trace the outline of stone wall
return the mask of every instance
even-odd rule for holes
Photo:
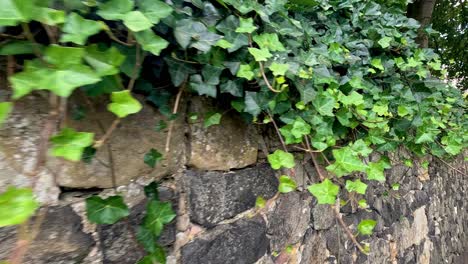
[[[141,113],[127,118],[112,136],[109,147],[100,149],[91,164],[75,164],[52,158],[41,173],[36,194],[48,207],[43,209],[45,220],[35,241],[30,246],[24,262],[33,264],[78,263],[135,263],[144,253],[134,241],[132,232],[141,221],[145,205],[143,187],[151,181],[161,180],[160,195],[162,200],[170,201],[178,214],[177,219],[166,227],[160,241],[169,254],[168,263],[206,264],[229,263],[236,264],[319,263],[468,263],[468,188],[467,165],[461,156],[448,165],[436,159],[432,160],[428,170],[397,165],[387,172],[387,183],[371,182],[365,197],[369,205],[368,210],[357,210],[355,203],[351,202],[341,208],[344,222],[354,231],[360,220],[370,218],[379,221],[372,237],[358,236],[358,240],[370,245],[371,253],[367,256],[358,252],[335,219],[334,213],[329,206],[317,205],[316,200],[306,191],[306,186],[319,180],[309,158],[298,155],[294,178],[298,184],[298,191],[277,196],[279,173],[271,169],[265,160],[266,154],[278,145],[271,131],[247,125],[240,119],[229,114],[223,115],[221,125],[205,128],[201,120],[188,122],[183,114],[197,112],[201,116],[217,107],[214,102],[193,97],[176,122],[170,152],[162,163],[153,170],[143,163],[143,156],[151,147],[163,151],[167,131],[155,132],[153,126],[164,117],[147,105]],[[47,109],[42,108],[45,99],[39,93],[19,101],[12,115],[0,131],[0,192],[10,185],[26,186],[31,183],[26,173],[31,167],[37,147],[37,137]],[[113,155],[117,188],[131,207],[130,219],[113,225],[96,226],[85,219],[84,199],[93,194],[107,196],[114,193],[110,172],[109,152]],[[114,118],[106,112],[102,103],[95,106],[96,111],[83,120],[70,122],[72,127],[102,134],[94,117],[98,117],[107,126]],[[0,228],[0,260],[7,258],[16,242],[16,230],[11,228]],[[268,201],[263,209],[255,208],[255,200],[259,196]],[[398,191],[391,188],[392,183],[400,183],[401,187]],[[72,99],[69,108],[77,107]],[[346,200],[355,197],[341,197]]]

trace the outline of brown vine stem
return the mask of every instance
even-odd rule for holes
[[[22,29],[26,37],[33,45],[33,51],[36,57],[39,57],[37,58],[46,65],[50,65],[43,59],[41,51],[38,47],[38,44],[35,39],[30,29],[29,24],[25,23],[21,23]]]
[[[185,88],[187,80],[184,80],[184,81],[180,87],[178,92],[176,96],[176,98],[173,109],[172,113],[173,115],[177,114],[179,105],[180,103],[181,97]],[[166,139],[165,150],[166,155],[168,155],[170,149],[170,145],[173,129],[174,124],[174,120],[171,120],[169,125],[167,137]]]
[[[312,161],[321,181],[322,181],[327,177],[324,177],[321,171],[321,168],[315,156],[315,153],[313,153],[311,148],[309,140],[307,134],[305,137],[306,146],[309,151],[308,151],[311,157]]]
[[[337,198],[335,205],[331,205],[332,209],[334,209],[335,215],[338,221],[345,231],[345,232],[349,238],[362,253],[367,255],[367,253],[365,249],[364,249],[356,239],[355,237],[344,221],[340,212],[340,200],[341,199]]]
[[[266,84],[269,89],[270,90],[275,93],[280,93],[281,91],[282,90],[277,90],[273,88],[268,79],[265,73],[264,67],[262,62],[259,62],[260,70],[263,78]]]
[[[105,31],[109,38],[122,45],[130,47],[135,45],[135,43],[128,43],[121,40],[116,37],[111,30],[107,28]]]
[[[283,138],[277,125],[272,115],[268,110],[267,113],[274,126],[276,132],[279,138],[283,148],[285,152],[288,152],[286,145]]]
[[[144,60],[144,56],[141,55],[140,47],[137,43],[136,47],[135,56],[136,56],[135,63],[134,67],[132,71],[132,76],[128,84],[127,89],[131,92],[135,86],[136,80],[138,77],[138,73],[142,65],[142,61]],[[112,123],[103,136],[98,140],[97,140],[93,146],[96,149],[101,147],[110,137],[121,121],[121,119],[120,118],[116,118]]]

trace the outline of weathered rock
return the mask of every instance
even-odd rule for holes
[[[120,221],[111,225],[103,225],[98,229],[104,260],[102,261],[106,264],[133,264],[143,257],[145,253],[140,245],[133,239],[139,225],[140,225],[145,214],[147,201],[145,199],[130,209],[131,213],[128,221]],[[176,230],[175,225],[175,220],[173,222],[165,226],[158,242],[162,247],[168,247],[174,242]],[[177,198],[169,189],[163,187],[159,187],[160,201],[170,201],[173,205],[173,209],[176,210],[175,206]]]
[[[240,213],[255,206],[256,197],[261,196],[266,199],[270,198],[277,192],[278,183],[274,172],[268,164],[262,164],[254,167],[227,173],[215,172],[187,171],[184,180],[189,199],[189,209],[192,221],[198,224],[208,227],[212,227],[217,223],[225,219],[231,218]]]
[[[94,244],[91,234],[85,234],[82,230],[81,218],[68,206],[60,207],[56,206],[48,208],[36,239],[29,245],[23,263],[28,264],[57,264],[80,263],[87,255]],[[0,259],[7,259],[11,253],[16,243],[16,232],[14,227],[0,228]]]
[[[290,245],[295,244],[302,240],[305,233],[309,226],[311,213],[310,212],[310,202],[312,199],[311,195],[306,193],[290,192],[281,196],[277,202],[277,206],[275,207],[274,211],[269,214],[268,233],[270,235],[271,249],[273,251],[280,252]]]
[[[313,226],[315,230],[323,230],[331,228],[335,223],[335,215],[333,209],[328,205],[322,205],[316,204],[318,205],[314,206],[312,210]]]
[[[266,236],[266,226],[263,218],[258,216],[251,219],[242,219],[227,225],[221,225],[210,231],[201,237],[186,245],[182,249],[182,263],[187,264],[247,264],[254,263],[264,255],[268,247],[269,242]]]
[[[184,163],[185,155],[185,131],[183,117],[177,119],[173,130],[171,152],[153,169],[144,163],[143,158],[146,152],[153,148],[163,153],[167,132],[154,132],[154,125],[164,117],[148,106],[144,106],[141,112],[126,117],[112,134],[109,142],[112,154],[117,186],[127,184],[133,179],[144,176],[158,178],[173,172]],[[24,173],[32,170],[38,148],[39,135],[48,113],[47,100],[38,94],[34,94],[16,102],[14,111],[0,130],[0,188],[9,185],[28,185],[31,181]],[[59,186],[75,188],[90,188],[94,187],[105,188],[113,187],[107,145],[99,149],[91,164],[80,162],[70,162],[50,157],[47,164],[40,173],[41,177],[41,189],[46,196],[58,195],[58,191],[51,191],[54,186],[54,177]],[[96,113],[88,109],[88,115],[82,120],[78,121],[69,119],[68,126],[80,131],[93,132],[97,140],[103,133],[96,120],[100,121],[106,130],[116,117],[106,109],[107,101],[98,100],[95,104]],[[70,109],[75,106],[75,101],[72,97],[69,101]]]
[[[254,164],[257,160],[258,148],[256,131],[253,127],[248,125],[240,119],[234,115],[223,115],[220,124],[205,128],[202,117],[211,111],[216,110],[211,102],[206,99],[197,98],[193,98],[191,102],[190,111],[199,115],[199,120],[190,124],[190,145],[191,151],[188,165],[199,169],[208,170],[228,170],[236,168],[242,168]]]
[[[323,237],[317,232],[310,228],[305,235],[303,243],[301,247],[302,253],[301,260],[300,264],[324,264],[328,258],[330,254],[326,246],[326,243]]]

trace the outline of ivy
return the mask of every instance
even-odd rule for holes
[[[20,224],[24,222],[30,217],[31,217],[39,206],[39,204],[34,198],[32,190],[27,188],[21,188],[9,187],[4,193],[0,194],[0,227],[15,225]]]
[[[119,220],[129,215],[129,210],[127,206],[124,202],[122,196],[112,196],[105,199],[98,196],[93,196],[86,199],[86,211],[88,219],[92,222],[98,224],[113,224]]]

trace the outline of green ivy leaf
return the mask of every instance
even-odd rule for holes
[[[216,98],[217,92],[216,87],[215,85],[211,85],[204,82],[203,81],[201,75],[197,74],[190,76],[190,81],[189,83],[191,88],[196,91],[200,95],[207,95],[211,97]]]
[[[123,22],[125,25],[127,27],[134,32],[137,32],[149,29],[154,25],[151,22],[142,12],[138,11],[132,11],[126,14],[125,14],[123,18]]]
[[[288,193],[294,191],[297,187],[296,182],[292,179],[289,177],[285,175],[281,175],[279,181],[280,183],[278,188],[279,192],[284,193]]]
[[[157,245],[156,244],[155,250],[154,252],[144,257],[136,263],[139,264],[151,264],[162,263],[160,264],[166,263],[166,255],[164,250],[161,246]]]
[[[159,23],[161,19],[168,17],[172,12],[173,11],[172,7],[162,1],[158,0],[140,0],[142,1],[138,1],[138,5],[139,9],[153,24],[157,24]]]
[[[147,205],[147,209],[146,214],[143,220],[143,226],[152,232],[154,236],[159,236],[161,233],[164,225],[169,223],[177,216],[174,212],[170,203],[168,202],[163,202],[152,200]]]
[[[233,47],[234,45],[234,44],[224,39],[220,39],[215,45],[224,49],[228,49]]]
[[[378,41],[378,43],[383,49],[384,47],[384,49],[389,47],[390,46],[390,42],[394,39],[390,37],[384,37]]]
[[[204,123],[204,127],[207,128],[214,125],[219,125],[221,120],[222,115],[219,113],[208,113],[205,117]]]
[[[344,104],[343,105],[347,106],[354,105],[356,106],[364,104],[363,96],[357,92],[356,91],[352,91],[349,95],[341,95],[339,98],[340,102]]]
[[[44,56],[44,60],[51,64],[55,65],[59,68],[64,69],[68,68],[70,66],[77,65],[81,65],[85,52],[85,48],[67,47],[56,45],[51,45],[46,48]],[[38,67],[43,67],[43,65],[38,65]]]
[[[152,148],[149,152],[144,155],[144,163],[153,168],[155,167],[157,163],[163,159],[163,155],[156,150]]]
[[[351,146],[352,151],[357,154],[362,156],[365,157],[369,156],[373,151],[362,139],[358,139],[360,140],[355,141]]]
[[[365,219],[360,222],[357,227],[358,231],[361,235],[372,235],[374,229],[377,223],[375,220],[369,219]]]
[[[316,109],[321,115],[330,116],[334,116],[333,111],[336,101],[333,96],[326,92],[321,92],[323,93],[318,94],[312,102],[312,103]]]
[[[243,110],[248,113],[255,117],[259,115],[261,111],[261,109],[257,101],[257,95],[259,95],[255,92],[246,92],[245,97]]]
[[[41,53],[43,50],[43,46],[37,43],[32,43],[28,41],[24,41],[20,40],[22,41],[11,41],[4,44],[0,45],[0,55],[4,56],[9,55],[31,54],[35,53],[33,52],[36,47]]]
[[[143,108],[140,102],[132,97],[131,92],[127,90],[123,90],[125,91],[113,92],[111,95],[111,99],[112,103],[108,104],[108,110],[118,116],[119,118],[123,118],[131,114],[139,112]]]
[[[318,200],[318,204],[333,204],[336,202],[336,198],[339,192],[339,186],[336,185],[332,183],[329,179],[325,179],[322,183],[317,183],[312,185],[308,187],[308,191]]]
[[[113,224],[125,217],[129,216],[129,210],[127,206],[124,202],[122,196],[112,196],[105,199],[98,196],[93,196],[86,199],[86,209],[88,220],[94,223],[99,224]]]
[[[176,87],[180,86],[185,80],[187,80],[189,75],[193,73],[195,73],[195,69],[189,64],[180,62],[173,59],[167,58],[165,58],[165,60],[168,65],[169,74],[170,74],[172,82]]]
[[[63,24],[65,21],[65,12],[62,10],[58,10],[50,8],[42,7],[38,7],[33,14],[33,15],[32,19],[40,22],[47,25],[54,26],[58,24]]]
[[[50,140],[52,144],[51,155],[58,157],[62,157],[68,160],[73,161],[79,161],[81,160],[84,149],[89,146],[93,143],[94,134],[85,132],[77,132],[71,128],[63,128],[57,135],[53,136]]]
[[[37,10],[35,7],[35,2],[31,1],[17,0],[2,0],[2,8],[0,8],[0,26],[14,26],[22,22],[27,22],[33,18],[35,10],[36,12]]]
[[[346,183],[345,188],[350,192],[355,192],[361,194],[365,194],[367,188],[367,184],[363,183],[360,179],[358,179],[354,181],[347,180]]]
[[[382,159],[377,162],[369,162],[367,167],[366,170],[367,175],[367,179],[372,180],[382,181],[382,182],[386,180],[384,173],[384,169],[389,169],[391,166],[386,160]]]
[[[253,79],[255,75],[253,71],[252,70],[251,66],[247,64],[241,64],[237,73],[236,76],[240,78],[244,78],[248,80],[252,80]]]
[[[263,197],[259,196],[256,199],[255,207],[260,209],[265,207],[266,205],[266,201]]]
[[[99,4],[99,9],[97,12],[97,14],[107,20],[120,20],[124,18],[126,14],[133,10],[134,6],[134,1],[132,0],[110,0],[105,3],[100,5]]]
[[[251,18],[243,19],[245,18],[240,18],[239,23],[240,21],[240,24],[238,28],[236,28],[235,32],[240,33],[251,33],[257,29],[257,28],[253,23],[253,19]]]
[[[256,62],[257,61],[266,61],[273,56],[272,55],[267,49],[266,49],[248,48],[249,52],[254,56]]]
[[[355,154],[350,147],[345,147],[340,149],[335,149],[332,151],[335,161],[332,165],[327,166],[326,169],[339,177],[346,175],[355,171],[363,171],[367,168],[365,164]]]
[[[228,80],[224,83],[220,85],[220,89],[221,93],[229,93],[234,96],[238,97],[242,97],[243,95],[243,88],[242,86],[243,80],[239,79],[237,80]]]
[[[166,48],[169,44],[169,42],[154,33],[152,30],[148,29],[149,30],[145,30],[138,32],[135,33],[135,37],[139,44],[141,44],[143,49],[150,52],[155,55],[159,56],[161,51]]]
[[[274,153],[268,155],[268,161],[273,169],[277,170],[281,168],[281,167],[288,168],[294,168],[295,164],[294,158],[293,154],[280,150],[276,150]]]
[[[89,37],[96,34],[103,29],[104,29],[105,25],[101,22],[85,19],[76,13],[70,13],[67,17],[65,24],[62,28],[63,34],[61,35],[60,42],[72,42],[79,45],[84,45]]]
[[[253,36],[253,38],[254,42],[258,44],[261,49],[264,49],[272,51],[284,51],[286,50],[282,43],[280,42],[277,34],[273,33],[264,33],[262,34]]]
[[[10,186],[4,193],[0,194],[0,227],[10,226],[20,224],[24,222],[31,217],[39,206],[39,204],[34,198],[32,190],[28,188],[18,188]]]
[[[155,125],[154,131],[155,130],[157,132],[159,132],[167,128],[167,123],[165,121],[161,120]]]
[[[119,66],[124,62],[125,58],[119,51],[116,47],[112,47],[104,51],[99,50],[98,45],[94,44],[86,47],[86,53],[84,57],[85,61],[94,68],[99,76],[114,75],[120,73]]]
[[[384,66],[383,68],[382,62],[380,58],[375,58],[371,60],[371,65],[376,68],[382,70],[380,71],[384,71]]]
[[[11,102],[0,102],[0,127],[7,118],[10,112],[12,111],[13,105]]]
[[[273,75],[277,76],[281,76],[285,75],[288,69],[289,69],[289,65],[287,64],[282,64],[274,62],[270,65],[269,69],[272,71]]]
[[[159,184],[156,182],[154,181],[144,187],[144,192],[146,197],[151,200],[159,200]],[[161,156],[162,158],[162,155]]]

